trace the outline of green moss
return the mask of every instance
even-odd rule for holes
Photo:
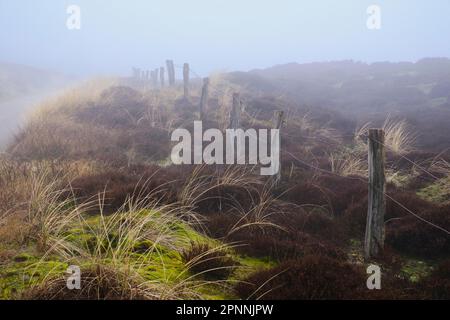
[[[139,254],[143,254],[147,252],[153,248],[154,247],[154,243],[152,241],[148,240],[143,240],[145,241],[139,241],[134,244],[133,249],[134,252]]]
[[[265,269],[269,269],[276,266],[276,262],[268,258],[259,258],[251,257],[243,255],[239,255],[235,256],[231,256],[240,264],[236,269],[230,278],[233,280],[242,280],[246,278],[251,274],[257,271]]]
[[[46,278],[62,274],[67,270],[68,265],[62,262],[53,260],[43,261],[39,260],[39,258],[25,253],[19,255],[28,259],[20,262],[15,261],[4,267],[0,272],[0,299],[12,299],[20,297],[22,291],[32,286],[40,283]]]
[[[361,240],[357,239],[350,239],[349,241],[348,254],[349,261],[353,262],[354,263],[360,264],[364,263],[364,259],[363,244]]]
[[[27,253],[23,252],[15,256],[13,259],[16,262],[22,262],[29,261],[33,260],[34,257],[31,255]]]
[[[417,195],[423,199],[429,201],[439,204],[447,203],[450,202],[450,178],[445,178],[447,179],[442,179],[418,191]]]
[[[430,273],[433,269],[432,265],[430,263],[420,260],[416,260],[410,259],[402,266],[401,273],[411,281],[414,282],[418,282],[421,278],[425,277],[430,274]]]
[[[193,289],[201,299],[232,299],[236,298],[228,285],[214,283],[201,276],[192,278],[193,274],[189,271],[182,259],[180,252],[185,249],[189,248],[192,243],[206,243],[212,247],[223,246],[222,242],[210,238],[197,231],[188,224],[178,220],[175,220],[163,226],[171,241],[156,243],[149,239],[134,242],[130,247],[130,252],[123,252],[123,258],[117,259],[108,252],[103,256],[98,256],[95,261],[88,257],[76,256],[69,262],[62,258],[55,255],[47,256],[46,261],[41,261],[42,257],[38,254],[34,254],[33,246],[13,255],[8,263],[0,271],[0,298],[5,299],[20,297],[21,292],[34,285],[39,284],[45,279],[63,275],[69,264],[75,264],[85,269],[89,269],[95,264],[113,265],[119,268],[133,268],[143,277],[144,281],[150,281],[164,285],[175,285],[180,284],[184,286],[183,281],[192,282],[196,285]],[[98,216],[87,216],[84,224],[78,222],[69,228],[64,235],[64,240],[95,255],[93,249],[97,247],[97,230],[99,233],[102,223],[102,218]],[[256,258],[239,255],[231,248],[224,247],[228,254],[236,261],[237,267],[227,280],[231,283],[246,278],[249,274],[262,269],[274,267],[275,262],[265,258]],[[155,228],[161,228],[157,223],[159,212],[143,210],[135,214],[142,215],[151,214],[155,216]],[[110,233],[108,241],[114,245],[118,240],[118,235]],[[153,222],[150,218],[149,228]],[[109,217],[103,218],[108,222]],[[199,281],[204,285],[198,286]]]
[[[272,267],[276,266],[276,262],[274,261],[269,257],[258,258],[246,256],[244,255],[240,255],[236,257],[234,257],[238,262],[244,266],[255,269],[273,268]]]

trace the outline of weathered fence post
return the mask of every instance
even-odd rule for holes
[[[285,121],[285,116],[284,111],[280,110],[276,110],[274,116],[274,129],[278,129],[279,130],[278,135],[279,135],[279,139],[281,139],[281,129]],[[281,176],[282,168],[281,164],[281,160],[280,158],[278,171],[273,177],[273,186],[276,187],[280,184],[282,175]]]
[[[235,129],[239,128],[241,112],[241,108],[240,95],[239,93],[233,93],[232,102],[232,108],[230,112],[230,123],[229,128],[231,129]]]
[[[166,61],[168,76],[169,86],[173,86],[175,83],[175,72],[173,60],[168,60]]]
[[[164,67],[160,67],[160,81],[161,87],[164,87],[165,83],[165,79],[164,78],[165,74],[165,70]]]
[[[153,70],[151,70],[150,73],[150,77],[152,85],[154,86],[155,75]]]
[[[284,113],[284,111],[280,110],[279,110],[275,112],[274,129],[278,129],[280,130],[285,120]]]
[[[139,79],[138,78],[139,71],[138,68],[133,67],[132,69],[133,79],[135,80]]]
[[[384,136],[384,129],[369,129],[369,143],[368,158],[369,174],[368,197],[368,209],[366,226],[364,251],[366,260],[376,256],[384,249],[384,239],[385,235],[384,228],[384,219],[386,202],[385,201],[385,159]]]
[[[184,98],[187,99],[188,99],[189,95],[189,65],[188,63],[184,63],[183,68],[183,73],[184,91]]]
[[[205,78],[203,78],[203,83],[201,97],[199,110],[200,116],[200,120],[203,120],[204,114],[207,110],[207,106],[209,91],[209,78],[207,77]]]
[[[151,70],[151,75],[152,85],[155,87],[159,86],[158,85],[158,73],[159,69],[157,68],[152,71]]]

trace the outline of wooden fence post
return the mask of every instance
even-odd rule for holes
[[[234,129],[235,129],[239,128],[241,112],[241,107],[240,94],[238,93],[233,93],[232,102],[232,108],[230,114],[230,123],[229,128]]]
[[[152,86],[155,86],[154,80],[155,82],[155,77],[154,70],[151,70],[150,73],[150,77]]]
[[[386,207],[385,196],[385,152],[384,143],[385,137],[383,129],[369,129],[369,145],[368,156],[369,174],[368,197],[368,209],[366,226],[364,250],[366,259],[369,259],[378,255],[384,248],[384,240],[385,234],[384,227],[385,205]]]
[[[168,76],[169,86],[173,86],[175,83],[175,72],[173,60],[168,60],[166,61]]]
[[[200,120],[203,120],[204,114],[207,111],[208,105],[207,106],[209,91],[209,78],[207,77],[205,78],[203,78],[203,83],[201,97],[199,110],[200,116]]]
[[[138,81],[142,79],[142,70],[139,68],[137,68],[137,79]]]
[[[284,111],[280,110],[276,111],[275,112],[274,125],[274,129],[281,129],[282,126],[285,120],[284,113]]]
[[[132,69],[133,79],[136,80],[138,79],[138,75],[139,71],[138,68],[133,67]]]
[[[183,68],[183,73],[184,91],[184,98],[187,99],[188,99],[189,95],[189,65],[188,63],[184,63]]]
[[[160,67],[160,81],[161,87],[164,87],[165,83],[165,71],[164,67]]]
[[[276,110],[274,116],[274,129],[278,129],[279,131],[279,138],[281,141],[281,129],[285,121],[285,116],[284,111],[280,110]],[[282,172],[281,160],[280,158],[279,165],[279,169],[277,173],[273,176],[273,186],[276,187],[280,184],[282,176],[281,172]]]
[[[159,86],[158,85],[158,75],[159,69],[157,68],[152,71],[151,72],[151,77],[152,85],[155,87]]]

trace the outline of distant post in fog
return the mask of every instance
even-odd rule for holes
[[[165,70],[164,67],[160,67],[160,81],[161,87],[164,87],[165,83],[165,79],[164,78],[165,74]]]
[[[238,93],[233,93],[232,100],[232,108],[230,114],[230,121],[229,128],[232,129],[238,129],[240,124],[241,108],[240,94]]]
[[[158,75],[159,69],[157,68],[152,71],[152,83],[154,87],[157,87],[158,85]]]
[[[168,76],[169,86],[174,86],[175,84],[175,72],[173,60],[168,60],[166,61]]]
[[[283,125],[285,122],[285,115],[284,111],[280,110],[276,110],[274,116],[274,129],[278,129],[279,138],[281,139],[281,129]],[[282,171],[281,160],[280,162],[278,170],[278,171],[273,177],[272,175],[273,186],[276,187],[281,183],[282,173],[281,175]]]
[[[203,83],[201,97],[199,110],[200,116],[200,120],[203,120],[203,118],[208,106],[207,106],[209,91],[209,78],[207,77],[203,79]]]
[[[183,68],[183,74],[184,92],[184,98],[187,99],[189,98],[189,71],[190,73],[189,65],[188,63],[184,63]]]

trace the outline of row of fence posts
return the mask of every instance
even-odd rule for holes
[[[175,69],[174,65],[173,60],[166,60],[166,69],[162,66],[158,68],[151,70],[144,70],[140,68],[132,67],[132,77],[134,81],[146,83],[150,82],[154,87],[158,87],[158,83],[161,87],[165,87],[165,74],[167,69],[168,81],[169,86],[175,86]],[[188,74],[187,77],[189,77],[189,64],[184,64]]]
[[[153,87],[158,87],[158,73],[159,75],[159,83],[160,87],[165,87],[165,70],[164,66],[153,70],[144,70],[137,68],[132,68],[133,79],[137,82],[141,82],[146,83],[150,82]],[[184,98],[187,99],[189,98],[190,79],[190,67],[188,63],[184,63],[183,68],[183,78]],[[202,93],[200,107],[200,116],[202,117],[204,110],[206,110],[206,106],[208,97],[209,78],[204,78],[203,81]],[[168,83],[170,87],[175,86],[175,66],[173,60],[166,60],[166,64],[168,79]]]
[[[385,162],[384,129],[370,129],[368,143],[368,168],[369,172],[368,195],[368,207],[364,246],[364,257],[368,259],[379,256],[383,252],[385,234],[384,221],[386,201],[385,198]],[[150,81],[154,87],[158,86],[158,74],[161,88],[165,86],[165,68],[161,67],[150,71],[144,71],[137,68],[133,68],[133,77],[138,80]],[[228,128],[233,129],[240,129],[242,108],[240,94],[236,92],[232,96],[232,105],[229,116],[229,123]],[[204,120],[208,107],[209,91],[210,79],[207,77],[203,78],[201,94],[199,106],[199,116],[200,120]],[[188,63],[184,63],[183,68],[183,80],[184,98],[189,100],[190,76],[190,68]],[[175,69],[173,60],[166,60],[169,87],[175,85]],[[273,127],[280,130],[280,139],[281,137],[281,131],[285,118],[284,111],[276,110],[274,117],[274,123]],[[276,187],[281,183],[281,174],[282,170],[280,161],[280,166],[277,174],[272,177],[272,185]]]

